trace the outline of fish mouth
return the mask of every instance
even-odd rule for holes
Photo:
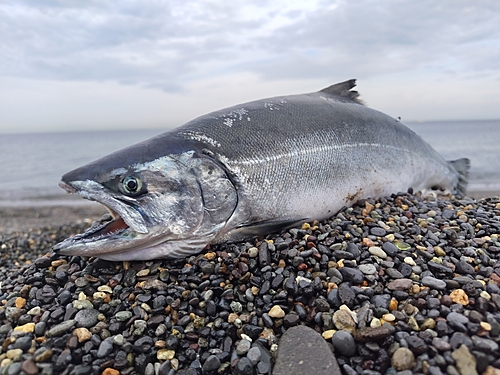
[[[122,242],[133,242],[149,232],[143,217],[127,200],[120,197],[115,197],[105,192],[101,186],[93,181],[78,181],[69,183],[62,180],[58,185],[69,193],[81,195],[83,198],[100,203],[106,207],[109,213],[104,215],[99,221],[94,221],[90,227],[83,233],[75,235],[55,245],[52,250],[68,255],[76,254],[76,249],[101,242],[118,239]]]
[[[57,244],[53,247],[54,251],[59,251],[71,247],[72,245],[89,243],[120,236],[130,228],[120,216],[114,217],[110,214],[106,214],[98,221],[94,221],[91,226],[83,233],[75,235]]]

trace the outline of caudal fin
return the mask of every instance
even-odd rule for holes
[[[457,185],[454,190],[454,194],[465,196],[467,188],[468,180],[468,176],[470,165],[470,160],[467,158],[462,158],[457,160],[449,161],[450,165],[458,172],[459,177]]]

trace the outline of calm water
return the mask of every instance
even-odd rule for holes
[[[75,196],[68,195],[57,186],[61,176],[66,172],[111,152],[161,133],[161,129],[149,130],[115,131],[68,133],[12,134],[0,134],[0,151],[2,176],[0,180],[0,205],[23,205],[55,203],[84,204],[84,200]],[[469,186],[469,190],[491,190],[500,191],[500,120],[487,121],[437,122],[411,123],[407,124],[428,142],[448,160],[467,157],[472,161]]]

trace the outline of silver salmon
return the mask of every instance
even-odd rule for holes
[[[111,215],[92,225],[85,233],[74,236],[56,245],[53,249],[60,254],[98,257],[109,260],[143,260],[178,257],[199,253],[209,244],[238,240],[270,233],[307,221],[328,218],[342,208],[364,198],[385,196],[411,188],[424,192],[435,189],[458,195],[465,195],[470,160],[445,161],[432,147],[399,121],[363,105],[354,90],[355,80],[349,80],[313,93],[263,99],[220,110],[197,118],[176,129],[118,151],[63,175],[60,186],[69,192],[100,203],[107,207]]]

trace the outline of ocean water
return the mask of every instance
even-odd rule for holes
[[[86,132],[14,134],[0,134],[0,156],[1,160],[0,201],[1,206],[61,204],[85,204],[85,200],[65,193],[58,185],[61,175],[73,169],[119,149],[162,133],[162,129],[141,130]],[[469,191],[500,191],[500,120],[493,121],[462,121],[407,123],[407,125],[429,143],[449,161],[463,157],[471,158],[471,168],[469,182]]]

